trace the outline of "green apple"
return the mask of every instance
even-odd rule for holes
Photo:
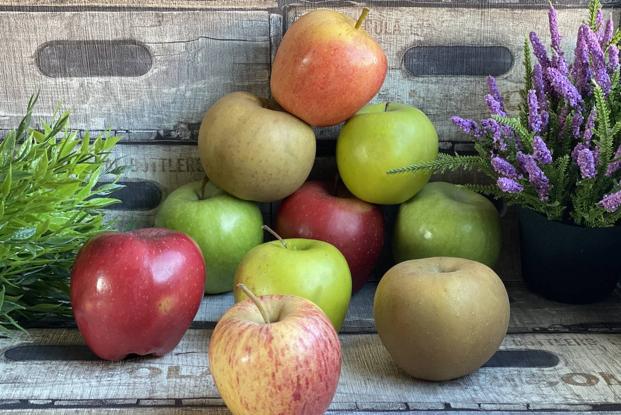
[[[206,276],[205,293],[212,294],[231,291],[236,267],[248,251],[263,242],[262,221],[262,214],[255,203],[238,199],[226,193],[211,183],[204,185],[198,181],[183,185],[171,193],[161,205],[155,219],[155,225],[179,231],[187,234],[197,243],[203,254],[206,265]]]
[[[388,174],[387,170],[435,160],[438,153],[438,136],[432,123],[422,111],[409,105],[391,102],[367,105],[348,121],[341,130],[338,138],[336,150],[337,167],[344,183],[355,196],[370,203],[385,204],[399,204],[411,198],[428,182],[431,171],[421,171],[411,174]]]
[[[313,302],[323,310],[329,318],[337,331],[342,325],[350,302],[352,283],[351,276],[346,259],[337,248],[326,242],[310,239],[294,238],[268,242],[254,248],[244,257],[235,274],[235,287],[241,282],[257,295],[270,295],[275,294],[300,296]],[[239,288],[234,288],[235,301],[242,301],[246,296]]]
[[[395,260],[399,262],[412,259],[441,256],[457,257],[469,259],[483,263],[491,267],[496,263],[501,247],[501,224],[497,209],[487,198],[462,186],[444,182],[433,182],[428,184],[414,197],[400,206],[395,226],[393,246]]]

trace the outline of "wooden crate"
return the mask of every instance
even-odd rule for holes
[[[203,176],[196,150],[197,129],[204,111],[227,91],[244,90],[268,96],[270,63],[285,28],[300,15],[316,7],[331,7],[356,17],[363,3],[342,1],[200,0],[0,0],[0,71],[4,87],[0,89],[0,131],[15,127],[32,92],[41,91],[36,116],[49,116],[61,106],[72,111],[72,127],[81,130],[110,130],[124,138],[115,151],[116,162],[130,167],[122,180],[128,188],[119,194],[124,203],[107,212],[123,228],[151,225],[158,205],[173,188]],[[376,284],[372,282],[353,298],[341,338],[345,353],[341,381],[329,413],[375,414],[427,412],[496,413],[502,412],[579,413],[588,412],[621,413],[621,294],[592,306],[566,306],[545,301],[527,292],[521,283],[515,214],[511,211],[503,218],[504,246],[498,269],[509,290],[512,304],[511,330],[500,351],[481,371],[462,379],[438,384],[415,381],[396,369],[377,337],[370,309]],[[545,0],[381,0],[370,2],[372,11],[364,27],[378,39],[388,55],[389,70],[385,84],[375,100],[397,100],[421,107],[437,125],[443,151],[469,151],[472,144],[449,123],[452,114],[476,118],[484,116],[485,77],[489,71],[496,75],[510,108],[515,109],[523,75],[521,49],[527,30],[535,30],[548,41]],[[31,335],[0,339],[0,411],[15,414],[161,414],[227,414],[210,377],[206,353],[209,336],[219,316],[233,303],[230,295],[206,297],[192,327],[175,350],[163,358],[140,358],[116,364],[94,360],[70,322],[32,329]],[[585,0],[557,0],[564,46],[573,45],[577,25],[586,18]],[[317,129],[319,155],[312,177],[331,177],[335,170],[333,155],[337,128]],[[619,22],[621,0],[604,1],[607,11]],[[272,220],[278,204],[261,205],[267,223]],[[479,179],[452,175],[448,179],[458,181]],[[389,223],[396,209],[385,208]]]

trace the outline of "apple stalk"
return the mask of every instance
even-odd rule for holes
[[[369,8],[365,7],[364,7],[361,14],[356,22],[355,27],[355,29],[359,29],[368,15],[369,13]]]
[[[263,230],[268,232],[277,239],[281,243],[284,248],[287,248],[287,244],[285,240],[276,232],[268,226],[267,225],[263,225],[262,228]]]
[[[271,324],[269,316],[262,303],[259,299],[245,284],[241,283],[237,284],[237,288],[241,289],[250,299],[256,306],[259,310],[266,324]]]

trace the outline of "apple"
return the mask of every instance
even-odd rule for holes
[[[264,242],[261,228],[263,221],[262,214],[255,203],[238,199],[226,193],[211,183],[197,181],[181,186],[170,194],[161,205],[155,217],[155,225],[183,232],[190,236],[201,249],[209,276],[205,284],[205,292],[210,294],[232,291],[235,269],[245,254],[252,248]]]
[[[347,188],[357,197],[367,202],[381,204],[399,204],[411,198],[426,184],[432,171],[419,171],[415,173],[399,174],[386,174],[389,170],[415,164],[434,161],[438,153],[438,138],[434,126],[422,111],[409,105],[391,102],[367,105],[346,123],[341,130],[337,141],[336,156],[338,170]]]
[[[387,59],[381,47],[360,27],[368,12],[366,8],[357,21],[336,11],[321,9],[309,12],[300,18],[287,29],[277,50],[272,66],[270,86],[273,97],[286,110],[314,126],[327,126],[337,124],[349,118],[373,98],[382,86],[387,70]]]
[[[404,260],[438,256],[459,257],[481,262],[491,267],[495,265],[501,249],[501,225],[498,211],[489,199],[462,186],[444,182],[433,182],[428,184],[414,197],[400,206],[395,225],[393,248],[395,260],[400,263]]]
[[[337,331],[341,328],[347,312],[351,295],[352,280],[346,259],[336,247],[324,241],[299,238],[292,238],[268,242],[251,249],[242,260],[235,273],[235,286],[241,283],[245,285],[257,295],[268,295],[275,294],[300,296],[313,302],[326,313]],[[234,296],[236,303],[247,297],[239,288],[234,288]]]
[[[342,187],[331,185],[326,182],[312,181],[305,183],[302,187],[282,202],[277,215],[276,232],[284,238],[302,238],[322,240],[336,246],[346,259],[351,273],[352,283],[352,292],[358,291],[369,278],[376,264],[382,249],[384,240],[384,224],[382,211],[377,206],[359,200],[346,191]]]
[[[247,292],[251,299],[237,303],[223,315],[213,331],[209,344],[209,366],[217,388],[225,403],[234,415],[323,415],[333,398],[339,380],[341,365],[341,352],[338,336],[325,314],[313,303],[300,297],[273,295],[256,298],[252,293]]]
[[[242,199],[263,202],[270,202],[282,199],[295,191],[304,183],[310,172],[314,162],[316,147],[314,131],[309,126],[297,118],[285,112],[272,109],[267,101],[247,92],[234,92],[223,97],[210,107],[203,119],[199,131],[198,146],[201,162],[208,177],[216,185],[228,193]]]
[[[459,258],[435,257],[402,262],[389,269],[380,281],[375,294],[373,310],[377,331],[382,342],[398,366],[411,376],[425,380],[440,381],[461,377],[478,369],[496,352],[507,332],[510,311],[508,297],[502,281],[489,267],[477,262]]]
[[[70,294],[74,317],[80,332],[89,348],[100,358],[115,361],[120,360],[130,354],[161,356],[174,349],[193,320],[204,294],[205,266],[199,247],[188,236],[182,233],[160,228],[147,228],[124,233],[116,232],[104,233],[89,240],[78,253],[71,274]]]

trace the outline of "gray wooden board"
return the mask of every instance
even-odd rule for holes
[[[575,332],[621,333],[621,292],[616,292],[606,300],[595,304],[583,305],[569,305],[548,301],[530,292],[519,282],[507,283],[509,296],[511,301],[511,317],[509,327],[509,333],[550,332],[570,333]],[[372,313],[374,293],[377,285],[373,283],[368,283],[357,293],[352,296],[348,312],[342,329],[343,333],[355,333],[376,332],[375,325]],[[206,296],[201,305],[194,322],[194,327],[213,327],[225,311],[235,303],[231,293],[210,296]]]
[[[343,352],[343,365],[339,386],[331,408],[335,410],[407,410],[411,408],[433,410],[448,408],[455,410],[554,410],[557,404],[566,409],[615,408],[621,400],[621,362],[619,358],[621,335],[591,334],[528,334],[508,335],[500,350],[539,350],[557,356],[557,365],[550,367],[485,367],[471,375],[451,382],[434,383],[417,381],[403,374],[392,362],[376,334],[345,335],[341,336]],[[20,400],[61,400],[68,406],[92,406],[106,400],[142,400],[143,404],[176,406],[179,399],[204,399],[202,406],[221,406],[208,366],[207,352],[210,330],[189,330],[174,351],[160,358],[135,358],[124,362],[44,361],[31,360],[13,361],[0,357],[0,395],[5,402]],[[43,330],[32,330],[31,338],[13,339],[0,339],[0,354],[19,345],[66,345],[81,344],[79,333],[74,330]]]
[[[214,407],[197,408],[187,407],[143,408],[138,407],[122,408],[74,408],[48,407],[50,408],[14,409],[7,413],[11,415],[54,415],[59,414],[74,415],[128,415],[193,415],[197,414],[208,415],[232,415],[226,408]],[[401,415],[408,415],[421,414],[420,410],[415,409],[377,410],[341,410],[327,411],[326,415],[346,414],[351,415],[367,415],[371,414],[382,415],[388,415],[397,413]],[[431,415],[445,414],[449,411],[454,414],[471,415],[477,415],[484,411],[488,415],[523,415],[525,411],[497,411],[481,409],[470,411],[456,410],[448,408],[440,411],[425,410],[424,414]],[[568,415],[581,414],[585,411],[590,411],[591,407],[579,408],[570,408],[560,411],[537,410],[537,415]],[[621,411],[598,411],[597,415],[608,415],[621,414]]]
[[[60,105],[72,112],[72,127],[82,129],[143,130],[172,129],[179,123],[199,122],[207,108],[221,96],[234,90],[246,90],[265,96],[269,94],[268,83],[271,54],[269,12],[260,10],[252,11],[238,10],[130,11],[0,12],[0,53],[4,57],[0,63],[3,87],[0,91],[0,128],[13,128],[18,124],[31,94],[41,91],[35,115],[49,115]],[[153,65],[145,75],[134,77],[89,76],[89,64],[112,58],[114,42],[131,39],[149,50]],[[83,76],[59,78],[47,77],[36,67],[39,53],[46,50],[43,46],[55,41],[103,41],[109,48],[97,47],[66,55],[60,52],[49,55],[61,61],[49,65],[66,66]]]
[[[402,7],[396,2],[387,7],[373,7],[363,27],[379,42],[387,55],[389,69],[383,86],[374,101],[397,101],[411,104],[420,108],[430,117],[443,141],[457,140],[462,141],[466,139],[449,120],[452,115],[478,119],[488,116],[484,99],[486,88],[486,64],[481,69],[481,74],[477,76],[466,75],[416,76],[407,70],[405,56],[409,49],[420,47],[440,47],[446,50],[426,56],[425,66],[441,68],[479,66],[486,57],[480,47],[500,47],[510,54],[513,60],[511,68],[507,73],[497,76],[498,85],[503,92],[508,109],[514,111],[519,103],[524,73],[522,64],[524,39],[531,30],[537,32],[545,43],[549,44],[548,18],[545,10],[524,8],[496,8],[487,3],[480,3],[483,7]],[[563,37],[562,42],[567,58],[573,60],[573,51],[578,27],[587,17],[586,9],[559,9],[559,27]],[[320,2],[294,3],[286,9],[286,21],[288,26],[301,15],[324,4]],[[338,7],[338,10],[355,17],[360,13],[361,5]],[[610,8],[606,13],[611,13],[615,21],[619,21],[619,10]],[[464,54],[459,53],[462,47],[479,47],[478,51],[474,50]],[[493,66],[500,56],[490,56],[487,66]],[[461,60],[468,58],[468,54],[476,54],[477,59],[471,59],[468,65]]]

